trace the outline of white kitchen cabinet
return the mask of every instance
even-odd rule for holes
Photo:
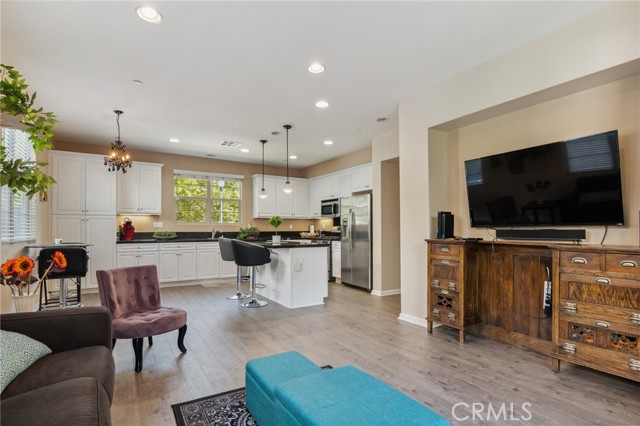
[[[326,175],[320,178],[320,196],[321,200],[336,199],[340,198],[341,194],[341,185],[338,174],[333,174],[329,175]]]
[[[372,167],[370,163],[363,166],[360,166],[351,170],[351,186],[352,192],[366,191],[372,189]]]
[[[197,279],[197,270],[196,243],[188,242],[186,243],[163,243],[159,244],[159,264],[158,273],[160,282],[179,281],[193,280]]]
[[[292,196],[291,205],[291,211],[290,216],[293,218],[306,218],[309,216],[308,209],[308,182],[305,180],[296,180],[291,181],[293,191],[290,195]]]
[[[158,244],[150,243],[142,243],[138,244],[130,243],[125,243],[123,244],[118,244],[116,250],[117,257],[116,262],[118,268],[148,265],[158,265]]]
[[[162,174],[161,169],[164,164],[138,162],[133,163],[132,167],[127,169],[127,173],[118,172],[117,177],[117,212],[120,214],[142,214],[161,215],[161,209]]]
[[[286,217],[290,216],[292,203],[293,193],[285,193],[283,190],[285,186],[286,182],[286,178],[275,178],[275,192],[274,196],[276,205],[276,215],[283,217]]]
[[[85,288],[97,288],[97,282],[96,271],[101,270],[112,269],[116,263],[116,252],[115,248],[116,236],[116,217],[102,216],[68,215],[52,215],[52,232],[55,238],[62,238],[64,242],[80,242],[88,244],[87,249],[89,253],[89,269],[86,277],[84,281]]]
[[[221,256],[218,242],[205,242],[197,244],[197,279],[211,279],[235,277],[237,265],[232,261],[224,261]]]
[[[347,171],[339,173],[340,189],[340,197],[350,197],[352,194],[352,176],[351,172]]]
[[[316,219],[321,218],[321,202],[319,186],[320,184],[320,179],[311,179],[308,183],[308,213],[310,218]]]
[[[55,215],[59,214],[72,215],[76,214],[93,215],[116,215],[116,173],[107,171],[108,169],[104,164],[103,156],[59,151],[51,151],[49,160],[51,165],[51,176],[57,181],[50,191],[51,214]]]
[[[267,218],[275,215],[276,207],[276,185],[274,177],[264,177],[264,187],[267,194],[267,198],[261,198],[259,197],[262,187],[262,175],[252,175],[253,191],[253,217],[257,218],[260,217],[265,217]]]
[[[340,279],[341,277],[341,241],[331,241],[331,251],[332,273],[333,277]]]

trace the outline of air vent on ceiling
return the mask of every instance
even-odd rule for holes
[[[229,148],[234,149],[238,148],[243,145],[242,144],[237,142],[229,141],[221,141],[219,145],[220,146],[225,148]]]

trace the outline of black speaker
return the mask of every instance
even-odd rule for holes
[[[586,229],[496,229],[496,239],[515,240],[542,240],[575,241],[586,239]]]
[[[453,238],[454,234],[454,215],[449,212],[444,212],[440,211],[442,212],[438,212],[437,225],[437,238],[440,239]]]

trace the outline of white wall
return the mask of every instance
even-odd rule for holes
[[[399,318],[423,325],[426,312],[426,250],[423,239],[432,235],[431,221],[423,217],[429,212],[447,209],[447,205],[435,206],[430,202],[431,174],[428,166],[433,160],[430,156],[430,141],[429,129],[474,113],[517,100],[519,107],[530,106],[538,99],[534,94],[553,88],[566,95],[566,84],[585,76],[604,71],[640,58],[640,2],[621,2],[515,49],[428,90],[410,100],[400,103],[399,110],[401,242],[402,313]],[[435,197],[441,202],[444,197]]]

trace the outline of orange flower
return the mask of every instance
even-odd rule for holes
[[[3,263],[1,267],[1,271],[4,276],[9,276],[14,274],[17,272],[15,268],[16,268],[16,259],[9,259]]]
[[[16,259],[14,269],[21,277],[25,277],[31,274],[34,266],[34,262],[30,257],[26,256],[21,256]]]
[[[63,253],[62,252],[56,251],[52,257],[53,261],[59,269],[66,269],[67,265],[67,261]]]

